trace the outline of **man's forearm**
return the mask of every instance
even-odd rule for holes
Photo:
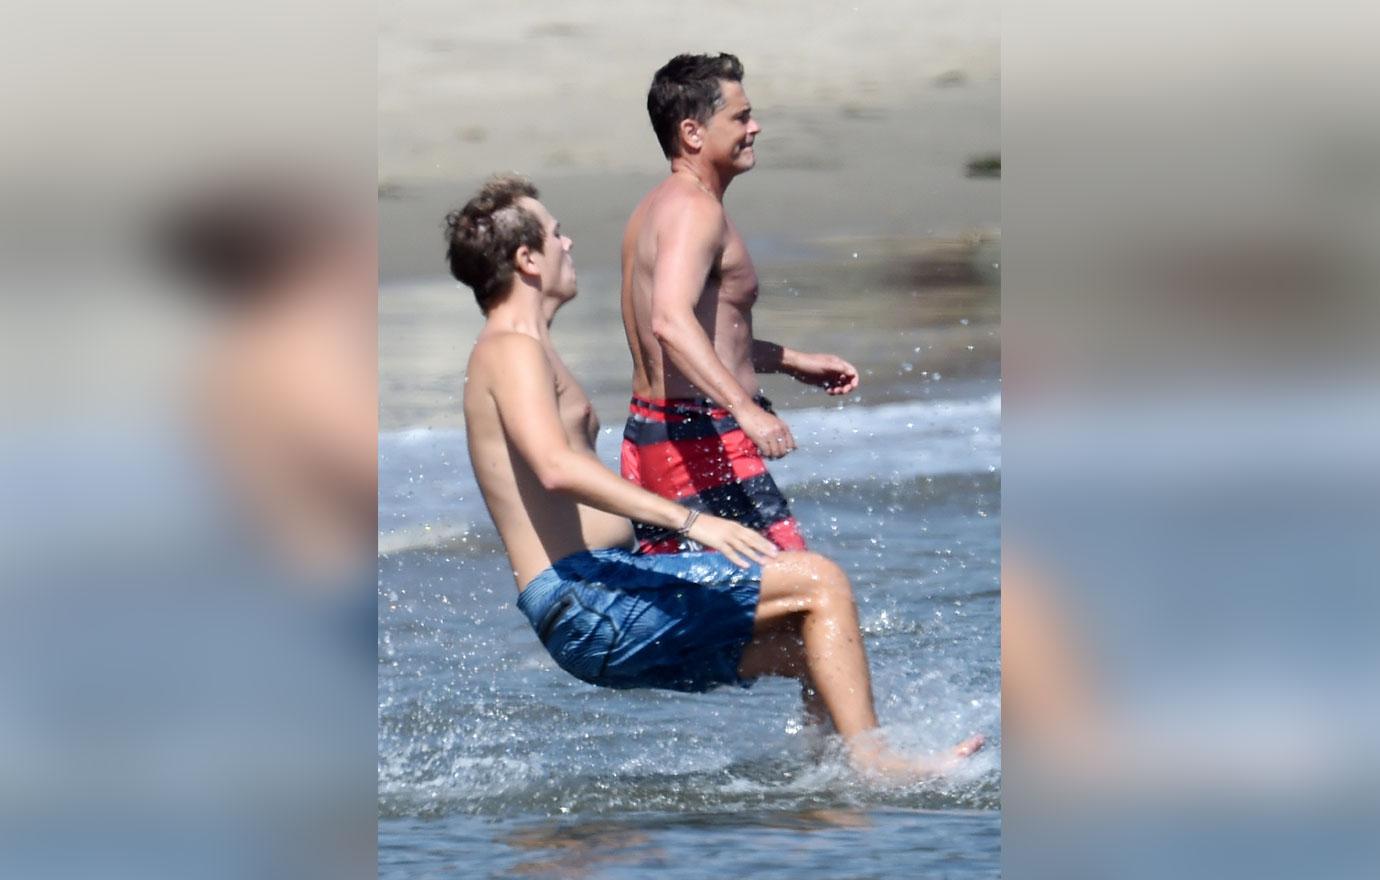
[[[789,372],[792,368],[792,359],[797,353],[782,345],[764,340],[754,339],[752,345],[752,360],[755,373],[778,373]]]
[[[610,513],[652,525],[676,530],[684,524],[688,510],[681,505],[647,491],[616,475],[591,455],[584,455],[571,451],[553,460],[547,467],[543,482],[548,489],[568,496],[583,504]]]

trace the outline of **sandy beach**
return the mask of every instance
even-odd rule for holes
[[[999,5],[994,2],[776,2],[745,4],[715,0],[681,8],[650,4],[612,4],[578,0],[555,9],[534,4],[497,4],[485,9],[481,23],[438,0],[399,0],[382,7],[379,42],[379,170],[384,278],[433,273],[438,266],[436,228],[445,207],[466,197],[474,183],[496,170],[517,170],[534,177],[577,231],[583,266],[605,262],[632,205],[666,168],[645,114],[646,89],[654,70],[677,52],[734,51],[746,67],[745,86],[764,131],[759,138],[759,167],[730,190],[730,208],[747,234],[799,238],[881,234],[926,237],[997,225],[1000,202],[995,184],[964,177],[968,160],[999,153]]]
[[[535,175],[597,171],[657,173],[662,167],[643,109],[652,72],[677,52],[731,51],[744,60],[751,97],[767,131],[778,142],[775,169],[834,167],[841,159],[829,120],[864,122],[951,89],[959,106],[971,87],[995,84],[998,78],[1000,5],[992,0],[964,3],[941,0],[876,0],[743,3],[715,0],[680,5],[572,0],[557,6],[527,3],[487,4],[479,15],[442,0],[394,0],[379,7],[379,171],[382,182],[427,178],[462,181],[493,168],[514,167]],[[917,125],[935,144],[945,141],[952,118]],[[971,146],[995,150],[996,140]]]

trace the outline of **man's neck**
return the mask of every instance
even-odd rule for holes
[[[720,174],[706,163],[698,162],[692,157],[676,156],[671,161],[671,174],[693,181],[700,189],[721,201],[731,178]]]
[[[498,331],[515,332],[530,336],[544,343],[549,342],[549,328],[555,309],[544,305],[545,299],[540,291],[519,280],[515,280],[512,288],[502,302],[491,309],[486,318],[486,326]]]

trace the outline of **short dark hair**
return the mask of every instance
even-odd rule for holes
[[[445,221],[449,269],[456,279],[472,288],[482,311],[486,313],[507,291],[514,273],[513,257],[523,244],[536,252],[543,252],[545,232],[537,216],[517,203],[522,197],[538,198],[538,191],[529,179],[516,173],[491,177],[464,206],[447,214]]]
[[[703,124],[723,103],[721,81],[742,82],[743,66],[736,56],[726,53],[714,55],[678,55],[655,73],[647,98],[647,108],[655,134],[666,157],[671,158],[680,153],[677,131],[680,122],[690,117]]]

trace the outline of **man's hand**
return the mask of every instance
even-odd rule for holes
[[[733,521],[705,514],[697,518],[687,535],[691,540],[722,553],[734,564],[744,568],[753,563],[764,564],[776,557],[779,551],[773,543],[762,535]]]
[[[737,422],[749,439],[753,441],[765,458],[778,460],[796,448],[796,443],[788,425],[778,417],[755,405],[749,405],[735,414]]]
[[[782,371],[803,383],[823,387],[829,395],[847,394],[856,388],[859,382],[858,372],[855,367],[843,359],[831,354],[814,354],[793,352],[783,359]]]

